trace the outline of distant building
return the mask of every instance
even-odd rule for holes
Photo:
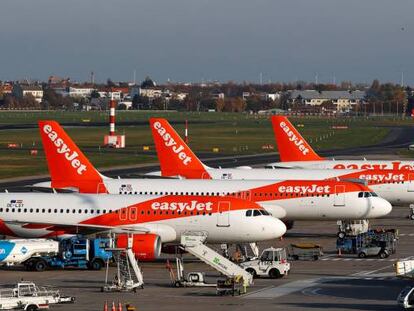
[[[120,100],[122,99],[121,92],[117,91],[98,91],[98,95],[99,94],[101,98],[107,98],[116,100]]]
[[[140,88],[139,95],[144,97],[153,98],[157,98],[162,97],[163,93],[164,92],[160,89],[152,88]]]
[[[320,92],[315,90],[306,90],[302,91],[298,90],[295,90],[290,93],[289,100],[290,104],[296,104],[308,106],[317,106],[326,105],[327,103],[331,104],[335,107],[337,111],[350,111],[355,105],[363,103],[366,95],[366,91],[324,91]]]
[[[70,83],[70,78],[64,78],[51,75],[53,76],[49,76],[48,82],[49,86],[56,86],[58,85],[62,87],[63,86],[67,87]]]
[[[279,99],[280,99],[281,95],[280,93],[265,93],[265,99],[268,100],[275,101]]]
[[[42,102],[43,96],[43,90],[41,86],[37,85],[28,85],[15,83],[13,86],[12,94],[16,97],[18,98],[22,98],[29,95],[33,96],[38,103]]]
[[[274,101],[280,98],[280,93],[269,93],[263,92],[257,93],[247,92],[243,92],[242,95],[243,100],[247,100],[250,96],[251,97],[255,96],[260,97],[261,100],[268,101]]]
[[[71,86],[66,89],[66,94],[62,94],[64,95],[72,97],[83,98],[90,97],[95,88],[91,86]]]

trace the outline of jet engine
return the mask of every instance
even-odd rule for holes
[[[158,235],[154,234],[133,234],[133,242],[132,249],[137,259],[141,261],[151,261],[160,257],[161,251],[161,245],[162,247],[161,239]],[[119,234],[117,241],[117,247],[122,248],[126,248],[128,244],[128,234]]]

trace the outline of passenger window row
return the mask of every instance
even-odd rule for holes
[[[139,195],[194,195],[199,196],[197,195],[205,196],[203,195],[210,196],[231,196],[239,198],[244,198],[248,199],[250,197],[250,193],[242,192],[233,193],[227,192],[228,193],[212,192],[145,192],[124,192],[120,191],[119,194],[130,195],[134,195],[132,194]],[[331,194],[321,194],[287,193],[275,193],[271,192],[267,193],[259,192],[254,192],[253,195],[255,197],[329,197]]]
[[[114,213],[119,214],[119,210],[111,211],[113,210],[103,210],[95,209],[97,210],[91,209],[84,209],[86,210],[78,209],[79,210],[73,209],[37,209],[29,209],[23,208],[25,209],[17,208],[0,208],[0,213],[6,212],[7,213],[11,212],[12,213],[45,213],[52,214],[50,213],[61,214],[71,214],[69,213],[76,214],[97,214],[97,215],[101,214]],[[183,211],[185,212],[177,211],[153,211],[152,214],[150,210],[146,211],[142,210],[138,213],[133,209],[129,210],[133,215],[138,214],[145,215],[145,214],[149,215],[153,214],[154,215],[169,215],[169,214],[173,215],[177,214],[178,215],[207,215],[211,216],[212,213],[203,212]],[[127,209],[121,210],[121,214],[127,214]]]
[[[0,213],[4,212],[9,213],[7,212],[16,213],[14,212],[21,213],[51,213],[70,214],[70,213],[74,214],[78,213],[79,214],[105,214],[114,212],[112,210],[108,210],[108,211],[105,209],[101,211],[100,209],[77,209],[79,210],[73,209],[44,209],[35,208],[37,209],[17,208],[0,208]],[[115,213],[119,213],[116,209]]]

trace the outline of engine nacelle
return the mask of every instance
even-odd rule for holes
[[[280,219],[281,219],[285,218],[287,214],[285,209],[282,207],[278,205],[266,203],[260,203],[258,204],[262,207],[274,217]]]
[[[141,261],[151,261],[156,259],[160,257],[161,252],[161,248],[162,244],[159,236],[155,234],[133,234],[133,240],[132,249],[137,259]],[[117,241],[117,247],[122,248],[126,248],[128,245],[128,234],[119,234]]]

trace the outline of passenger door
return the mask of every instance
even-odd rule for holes
[[[133,206],[129,208],[129,219],[132,221],[136,221],[138,216],[138,210],[136,206]]]
[[[334,201],[334,206],[345,206],[345,186],[343,185],[337,185],[335,186]]]
[[[229,213],[231,205],[229,204],[232,204],[228,201],[220,201],[218,204],[217,223],[217,227],[229,227],[230,225],[230,215]]]

